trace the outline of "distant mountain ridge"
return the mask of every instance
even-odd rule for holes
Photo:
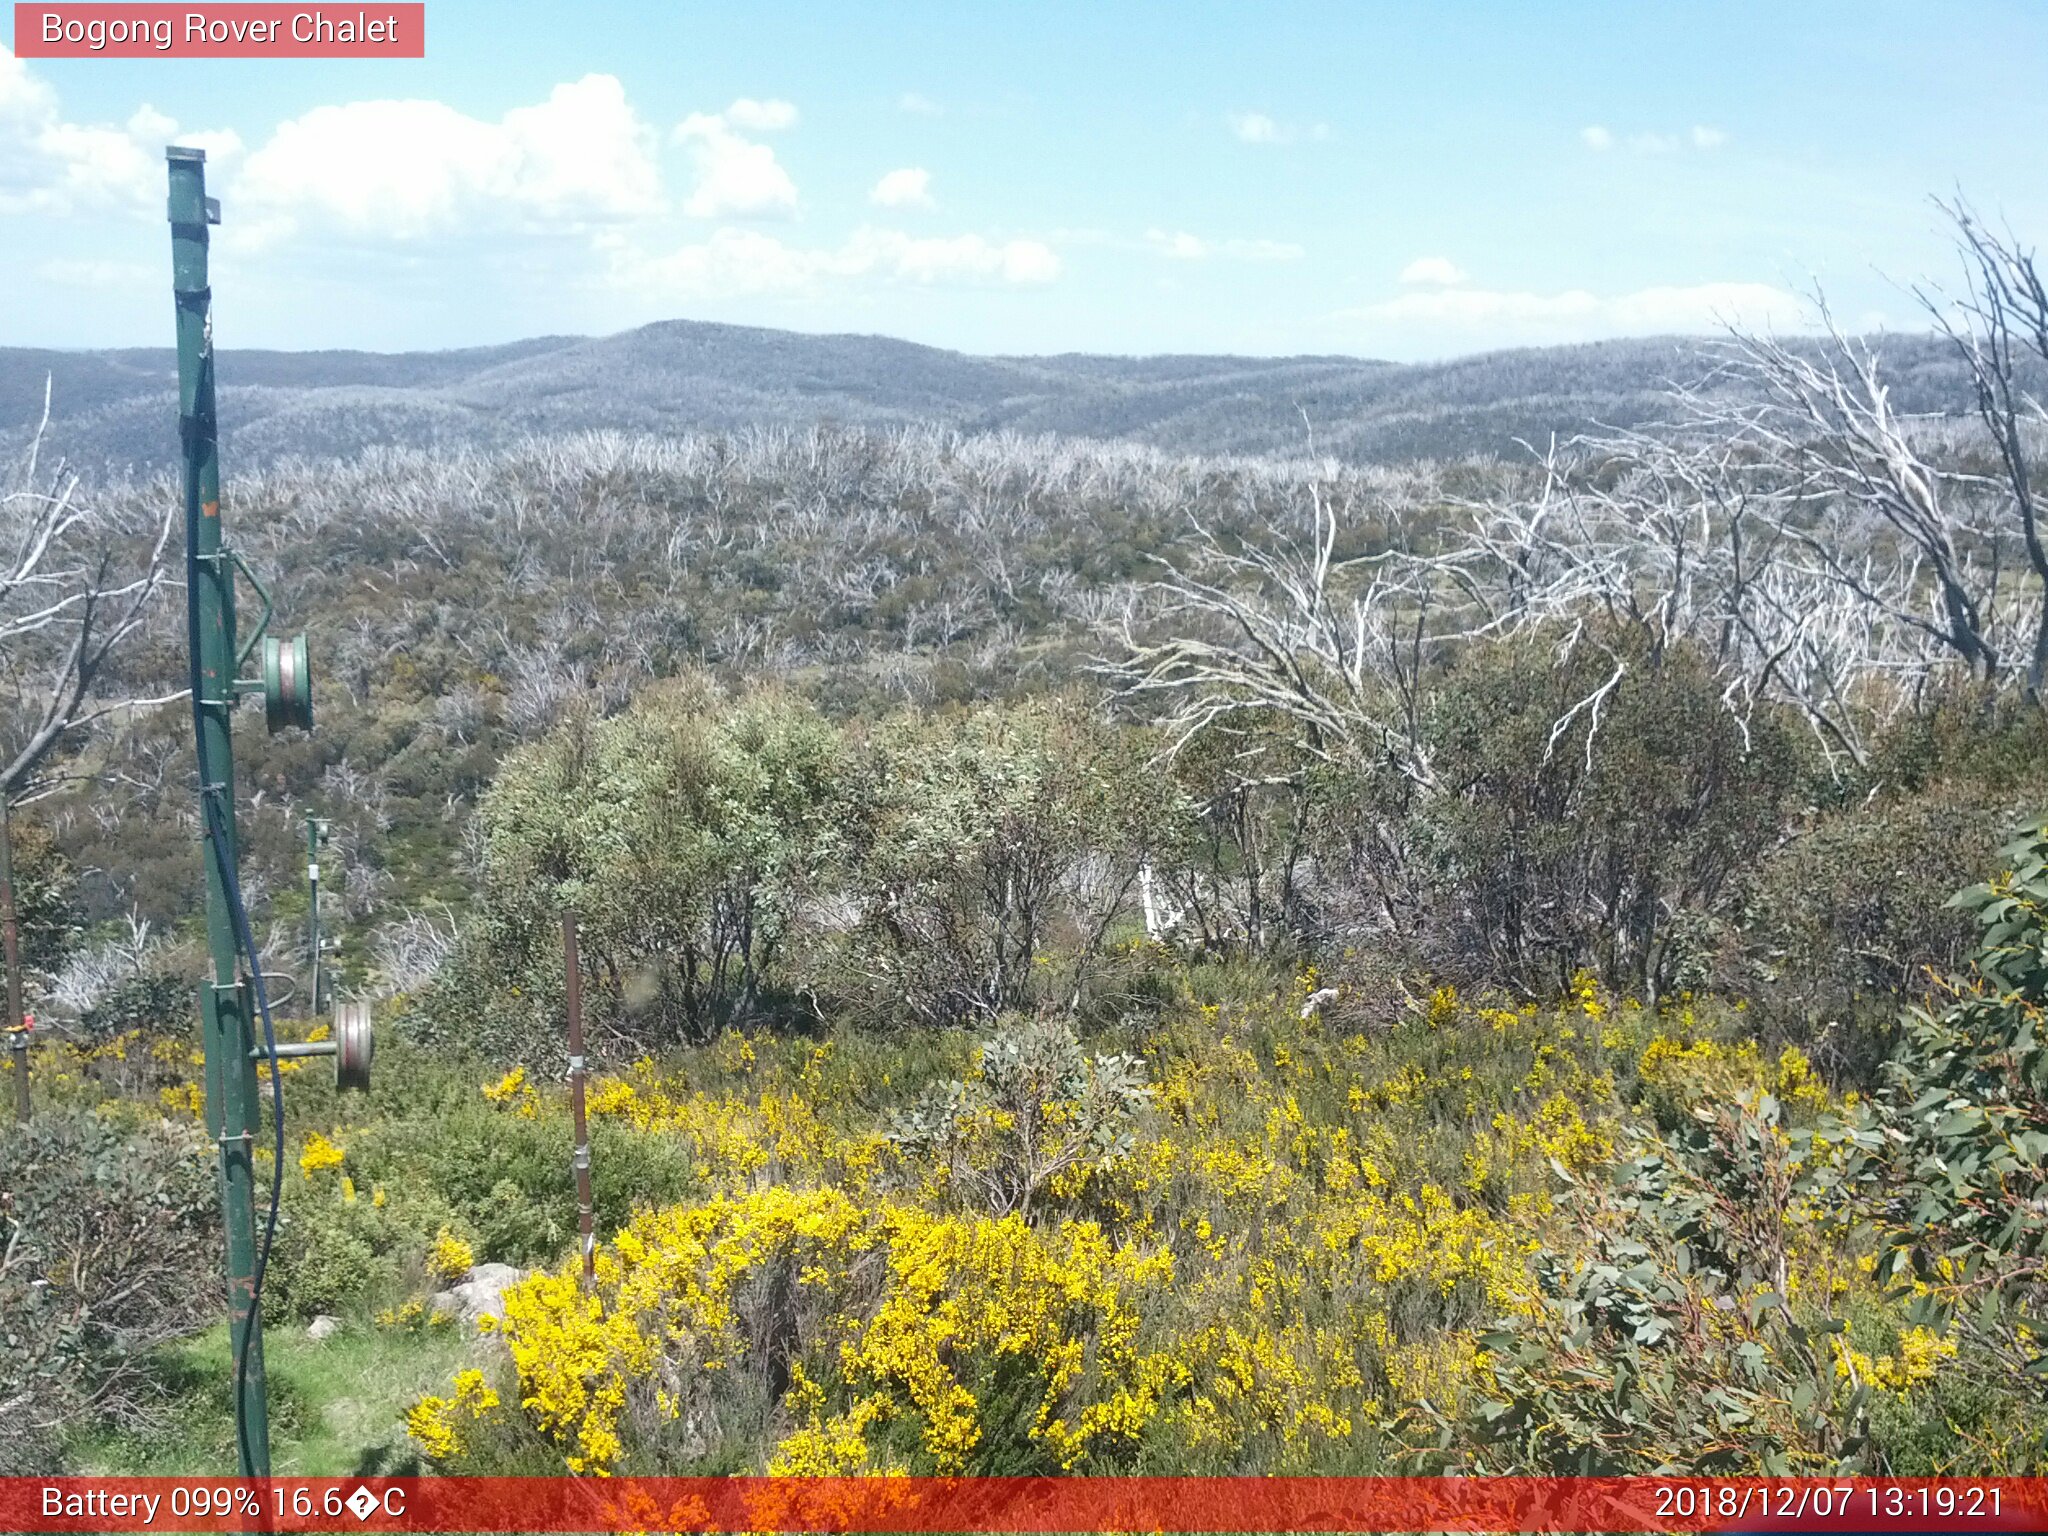
[[[932,421],[974,431],[1011,430],[1139,441],[1174,451],[1208,453],[1298,452],[1308,447],[1366,463],[1513,453],[1515,440],[1651,420],[1665,410],[1664,385],[1705,371],[1703,340],[1650,338],[1488,353],[1433,364],[1402,364],[1339,356],[976,356],[878,336],[814,334],[671,320],[606,337],[548,336],[491,347],[419,353],[224,351],[219,358],[223,442],[230,463],[355,454],[372,445],[496,444],[527,434],[603,428],[662,433],[821,421],[870,426]],[[40,412],[46,375],[53,383],[52,447],[83,466],[156,467],[175,456],[175,360],[170,348],[76,351],[0,348],[0,442],[18,442]],[[1930,336],[1897,336],[1880,341],[1899,405],[1910,410],[1964,408],[1970,399],[1965,375],[1945,344]]]

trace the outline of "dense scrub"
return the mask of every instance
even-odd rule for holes
[[[774,691],[731,700],[696,684],[659,694],[610,722],[576,722],[514,760],[483,808],[486,898],[440,981],[393,1004],[377,1094],[341,1100],[314,1069],[291,1073],[293,1159],[269,1299],[275,1323],[331,1311],[381,1330],[441,1329],[420,1298],[475,1260],[544,1266],[511,1297],[504,1345],[410,1410],[418,1455],[460,1470],[1612,1470],[1748,1468],[1996,1471],[2039,1464],[2037,1199],[2048,1142],[2037,1045],[2040,842],[1986,866],[1984,976],[1921,1014],[1850,1087],[1745,1006],[1675,988],[1654,1002],[1577,969],[1554,998],[1426,982],[1385,953],[1273,964],[1225,922],[1207,940],[1167,893],[1198,888],[1239,913],[1258,882],[1238,845],[1186,835],[1200,802],[1133,737],[1060,700],[844,728]],[[195,1061],[175,1021],[151,1018],[45,1055],[38,1089],[52,1124],[99,1125],[125,1181],[155,1157],[203,1188]],[[602,1309],[590,1309],[560,1257],[574,1245],[553,913],[571,899],[589,915],[592,1002],[608,1062],[592,1089]],[[151,1341],[190,1325],[187,1289],[99,1348],[76,1380],[119,1384],[147,1436]],[[1717,753],[1712,737],[1675,733],[1672,754]],[[932,805],[926,818],[890,814],[894,790]],[[892,939],[875,911],[924,914]],[[648,823],[686,793],[699,815]]]
[[[1440,549],[1476,506],[1514,506],[1543,494],[1545,468],[1491,464],[1386,470],[1301,462],[1169,458],[1143,449],[1034,440],[813,430],[657,441],[608,436],[531,443],[502,453],[372,453],[348,464],[282,465],[233,486],[240,542],[283,603],[279,624],[311,629],[321,689],[317,732],[247,747],[242,841],[274,965],[301,971],[303,815],[330,819],[326,923],[349,986],[404,991],[429,973],[477,888],[472,809],[508,753],[570,719],[606,718],[653,684],[708,669],[728,690],[766,678],[838,723],[1072,690],[1133,643],[1203,628],[1151,580],[1170,569],[1202,574],[1207,549],[1313,546],[1326,510],[1331,561]],[[1446,975],[1545,989],[1586,963],[1613,983],[1655,988],[1700,979],[1760,858],[1803,825],[1826,833],[1836,868],[1855,867],[1850,846],[1905,796],[1959,807],[1960,820],[1915,898],[1884,924],[1920,926],[1930,893],[1965,882],[2027,798],[2025,760],[2038,730],[1934,677],[1910,699],[1864,698],[1862,761],[1845,763],[1790,702],[1744,703],[1707,606],[1686,637],[1629,612],[1665,578],[1651,562],[1640,593],[1606,593],[1608,629],[1571,649],[1569,619],[1485,646],[1431,641],[1412,675],[1402,652],[1345,658],[1392,699],[1399,757],[1443,764],[1426,789],[1370,751],[1329,755],[1276,709],[1180,749],[1174,768],[1202,813],[1195,829],[1249,885],[1235,906],[1201,885],[1171,895],[1208,940],[1396,935]],[[168,941],[196,918],[188,848],[188,732],[173,708],[93,740],[34,815],[78,873],[72,909],[96,948],[125,942],[131,915]],[[1837,948],[1809,931],[1785,974],[1818,1018],[1876,987],[1875,1007],[1929,955],[1884,933]],[[165,604],[107,684],[149,695],[179,686],[174,605]],[[1579,710],[1553,740],[1557,716],[1603,680],[1614,656],[1638,657],[1607,708]],[[1591,815],[1617,865],[1570,869],[1570,829]],[[1659,777],[1698,727],[1722,752]],[[169,487],[136,483],[97,495],[160,503]],[[1482,890],[1507,867],[1544,888]],[[1712,561],[1683,547],[1661,557],[1696,571]],[[1862,950],[1881,952],[1865,978],[1841,967]],[[1630,811],[1630,798],[1655,791],[1663,809]],[[1513,850],[1503,865],[1485,857],[1497,835]],[[1959,941],[1951,925],[1935,948],[1952,961]],[[1794,926],[1803,907],[1790,901],[1772,919]],[[1405,624],[1399,601],[1374,623]]]
[[[776,431],[658,441],[606,436],[276,467],[235,487],[245,550],[315,631],[321,730],[245,744],[245,881],[284,1012],[303,1006],[305,814],[333,823],[324,866],[343,989],[378,1000],[379,1087],[352,1101],[300,1066],[287,1076],[289,1167],[266,1304],[281,1328],[329,1313],[379,1359],[424,1338],[449,1381],[402,1404],[414,1457],[464,1471],[2030,1470],[2041,1464],[2042,846],[2038,825],[2047,732],[2031,653],[2044,591],[1980,432],[1952,421],[1807,453],[1793,426],[1813,356],[1752,346],[1764,404],[1663,439],[1583,444],[1539,462],[1377,470],[929,432]],[[32,1454],[146,1463],[193,1394],[194,1292],[157,1283],[212,1249],[188,992],[197,957],[187,748],[176,709],[80,734],[18,819],[43,1121],[0,1144],[13,1222],[0,1296],[9,1330],[58,1297],[78,1324],[2,1400],[53,1429]],[[593,1066],[599,1303],[574,1279],[560,922],[580,916]],[[457,1338],[430,1293],[483,1261],[534,1267],[493,1336]],[[154,612],[105,677],[138,695],[175,685],[175,615]],[[101,1210],[125,1313],[96,1301],[74,1210]],[[56,1432],[78,1411],[101,1416],[101,1442]],[[138,520],[161,488],[109,487]]]
[[[1342,1006],[1371,1018],[1441,982],[1552,997],[1580,972],[1649,1001],[1685,990],[1746,997],[1769,1039],[1806,1048],[1846,1082],[1872,1080],[1903,996],[1966,957],[1969,925],[1942,903],[1982,871],[2035,780],[1995,759],[1945,763],[1890,795],[1876,786],[1848,806],[1785,716],[1760,710],[1737,731],[1695,658],[1677,647],[1612,690],[1600,731],[1575,722],[1545,746],[1557,700],[1579,685],[1540,654],[1503,647],[1476,652],[1434,692],[1427,727],[1439,792],[1418,798],[1385,775],[1307,764],[1281,729],[1254,724],[1231,738],[1231,755],[1168,752],[1164,733],[1112,720],[1079,694],[836,723],[788,687],[727,692],[701,676],[653,690],[609,720],[587,713],[510,759],[475,820],[477,902],[443,970],[414,997],[405,1027],[418,1039],[488,1045],[516,1057],[553,1051],[562,1031],[559,913],[576,908],[593,965],[592,1019],[607,1052],[627,1055],[709,1037],[732,1022],[813,1028],[843,1018],[887,1028],[988,1018],[1005,1009],[1052,1008],[1112,1020],[1126,994],[1107,953],[1135,935],[1193,956],[1309,955],[1352,986]],[[2039,730],[1955,711],[1950,721],[1992,747]]]
[[[1973,1232],[1962,1198],[1956,1248],[1889,1275],[1925,1238],[1923,1159],[1977,1128],[1924,1113],[1915,1081],[1871,1099],[1831,1091],[1798,1049],[1759,1050],[1742,1010],[1686,999],[1653,1010],[1583,979],[1548,1007],[1436,993],[1383,1028],[1353,1031],[1309,1004],[1325,978],[1179,960],[1139,942],[1117,963],[1150,974],[1152,1003],[1097,1041],[1011,1015],[906,1041],[856,1028],[803,1036],[744,1031],[601,1074],[591,1089],[601,1308],[581,1296],[571,1258],[511,1294],[503,1343],[412,1408],[412,1435],[430,1464],[462,1470],[1098,1471],[1823,1469],[2020,1471],[2046,1453],[2035,1398],[1959,1317],[1993,1283],[2008,1297],[1991,1343],[2029,1358],[2039,1223]],[[449,1328],[420,1309],[422,1288],[477,1259],[550,1264],[574,1245],[565,1093],[532,1072],[398,1051],[393,1088],[367,1103],[340,1100],[301,1074],[273,1324],[330,1309],[392,1334]],[[2041,1181],[2039,1085],[1997,1063],[1972,1068],[1970,1099],[2016,1134],[2024,1163],[1987,1177]],[[1966,1006],[2031,1008],[2031,979]],[[85,1064],[68,1095],[103,1095]],[[1889,1124],[1914,1140],[1901,1155],[1878,1132]]]
[[[0,1163],[6,1182],[0,1212],[8,1237],[0,1247],[0,1325],[7,1347],[0,1355],[0,1403],[11,1427],[0,1455],[0,1473],[18,1476],[49,1469],[65,1432],[91,1421],[137,1430],[155,1422],[158,1405],[148,1361],[153,1350],[194,1330],[210,1309],[191,1279],[212,1264],[220,1229],[203,1134],[186,1118],[164,1119],[117,1100],[109,1116],[66,1107],[0,1133]]]

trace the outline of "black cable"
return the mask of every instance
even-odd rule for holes
[[[217,797],[209,794],[209,807],[214,821],[212,836],[216,857],[221,860],[231,916],[236,928],[240,950],[247,962],[261,1022],[271,1080],[274,1139],[273,1172],[262,1244],[257,1252],[251,1292],[249,1325],[244,1329],[236,1361],[235,1386],[238,1438],[247,1451],[247,1428],[241,1409],[248,1362],[248,1344],[260,1322],[262,1292],[279,1218],[285,1156],[285,1133],[280,1070],[273,1020],[249,922],[233,863],[225,857],[226,830],[221,821],[222,810]]]
[[[233,1392],[238,1450],[243,1465],[254,1465],[243,1406],[250,1341],[259,1325],[262,1292],[279,1216],[285,1155],[285,1135],[280,1072],[273,1022],[260,964],[232,857],[221,800],[227,786],[211,782],[207,755],[199,639],[199,558],[196,551],[199,511],[196,475],[186,475],[186,583],[190,662],[189,677],[195,735],[195,752],[205,837],[223,882],[237,950],[246,962],[262,1024],[271,1077],[274,1161],[266,1226],[253,1273],[248,1320],[235,1343]],[[221,1064],[222,1082],[228,1070],[246,1070],[240,1061]]]

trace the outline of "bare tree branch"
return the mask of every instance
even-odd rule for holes
[[[105,694],[101,687],[116,652],[141,627],[166,576],[165,556],[174,525],[173,509],[147,522],[96,508],[80,498],[78,477],[60,464],[45,470],[42,459],[50,412],[50,383],[46,380],[43,410],[14,483],[0,498],[0,696],[8,700],[7,724],[0,727],[0,795],[22,792],[39,766],[65,739],[114,714],[184,696],[178,693],[152,699]]]

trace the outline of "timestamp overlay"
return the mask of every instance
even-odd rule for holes
[[[24,1532],[387,1531],[394,1532],[813,1531],[817,1532],[1106,1531],[1171,1532],[1327,1531],[1616,1532],[1782,1531],[1855,1532],[2048,1531],[2048,1478],[1957,1479],[1811,1478],[751,1478],[52,1478],[0,1479],[0,1529]]]

